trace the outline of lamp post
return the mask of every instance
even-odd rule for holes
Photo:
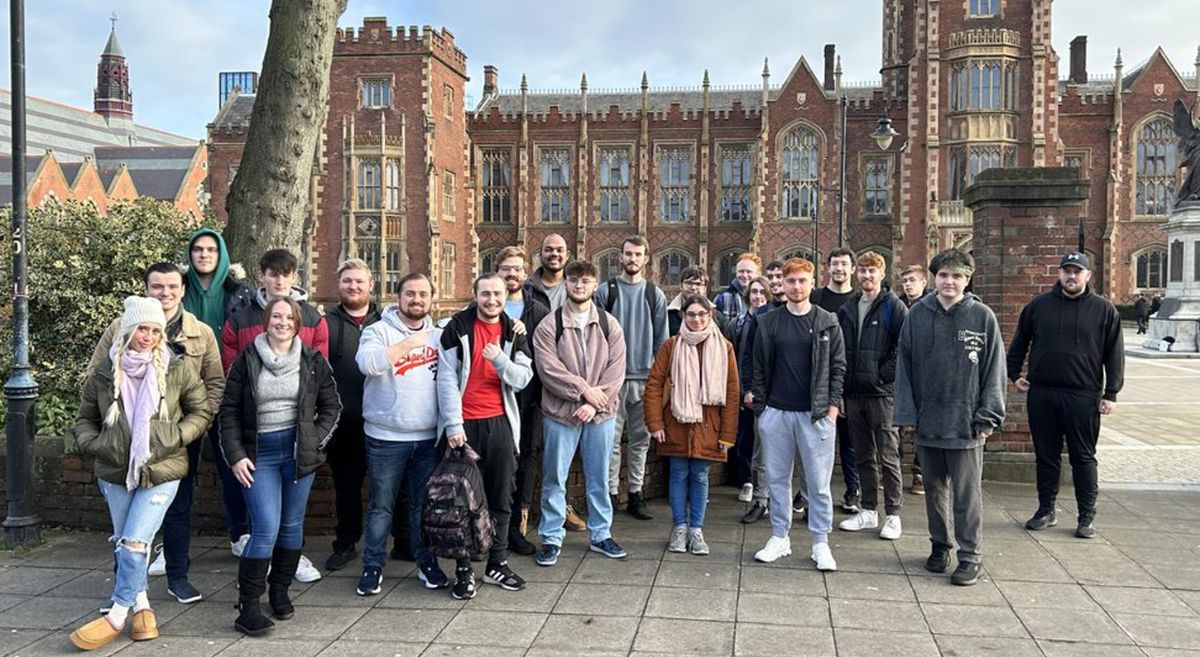
[[[7,515],[3,523],[6,546],[11,547],[37,545],[40,520],[37,514],[33,476],[34,468],[35,403],[38,396],[38,387],[30,371],[29,348],[26,231],[26,116],[23,0],[10,0],[11,39],[12,125],[12,233],[11,237],[13,280],[13,364],[4,388],[7,405],[6,414],[6,438]]]

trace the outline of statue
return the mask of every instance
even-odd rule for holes
[[[1179,147],[1181,155],[1181,165],[1187,168],[1187,175],[1181,182],[1176,195],[1176,205],[1181,206],[1187,204],[1200,204],[1200,128],[1196,124],[1193,117],[1182,101],[1177,100],[1174,109],[1174,131],[1180,140]]]

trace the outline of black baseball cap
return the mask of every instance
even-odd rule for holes
[[[1090,263],[1087,255],[1079,252],[1069,252],[1062,257],[1059,267],[1061,269],[1071,266],[1080,268],[1082,270],[1090,270]]]

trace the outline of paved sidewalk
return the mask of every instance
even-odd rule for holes
[[[266,639],[244,638],[233,630],[236,562],[219,539],[198,539],[194,550],[193,581],[208,598],[187,608],[167,599],[164,578],[154,578],[151,592],[163,633],[159,639],[135,645],[125,638],[96,654],[247,657],[452,655],[456,657],[661,654],[866,656],[875,657],[1002,655],[1180,657],[1200,654],[1200,493],[1123,491],[1102,492],[1097,540],[1073,539],[1074,518],[1070,491],[1060,501],[1060,526],[1036,535],[1021,526],[1036,505],[1032,487],[988,484],[985,512],[985,576],[975,588],[960,588],[921,569],[929,548],[921,498],[906,497],[906,535],[894,543],[874,535],[837,532],[832,538],[840,572],[819,574],[808,559],[806,531],[793,530],[794,555],[771,565],[755,564],[752,557],[770,532],[765,520],[747,528],[736,521],[743,508],[731,487],[715,488],[705,532],[713,553],[705,558],[664,552],[670,517],[664,503],[652,504],[655,520],[641,523],[620,512],[614,536],[630,551],[630,558],[617,562],[586,551],[583,536],[572,533],[557,567],[539,569],[530,558],[514,557],[513,566],[531,581],[526,591],[513,594],[485,584],[473,602],[456,602],[444,591],[425,591],[408,563],[394,562],[387,567],[382,595],[362,599],[353,593],[359,572],[353,566],[310,586],[296,586],[298,613]],[[110,553],[100,533],[53,533],[49,545],[25,555],[0,553],[0,653],[27,656],[79,654],[66,637],[72,628],[92,615],[112,585]],[[312,538],[309,554],[318,565],[323,561],[328,539]]]

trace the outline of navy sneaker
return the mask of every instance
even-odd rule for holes
[[[547,543],[543,543],[535,559],[536,562],[539,566],[546,567],[554,566],[557,562],[559,555],[561,551],[561,547],[557,545]]]
[[[625,558],[628,553],[611,538],[607,538],[599,542],[594,542],[590,544],[589,550],[600,553],[609,558],[618,559]]]
[[[181,604],[190,604],[202,600],[202,595],[186,578],[170,582],[167,588],[167,592]]]
[[[448,577],[440,567],[436,559],[431,556],[427,556],[418,560],[418,565],[419,571],[418,576],[426,588],[432,590],[445,588],[450,585]]]
[[[359,596],[366,596],[375,595],[381,592],[382,576],[382,569],[377,567],[365,567],[356,591]]]

